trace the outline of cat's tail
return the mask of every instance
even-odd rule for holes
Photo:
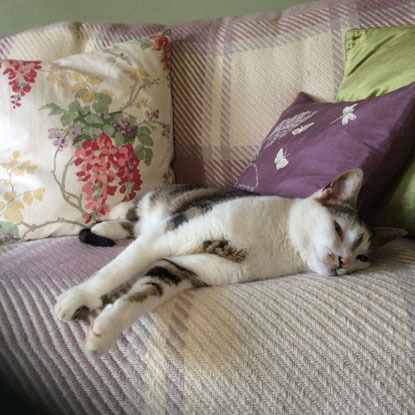
[[[111,239],[103,236],[98,235],[92,232],[90,228],[83,228],[79,233],[79,238],[81,242],[95,246],[106,247],[111,247],[115,245],[115,241]]]

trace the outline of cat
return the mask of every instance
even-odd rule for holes
[[[59,319],[66,320],[80,317],[83,312],[102,307],[103,298],[138,274],[142,275],[127,293],[113,303],[105,306],[89,329],[86,340],[86,349],[92,355],[99,356],[109,349],[123,330],[144,314],[151,311],[183,291],[202,286],[221,286],[311,271],[324,275],[341,276],[370,267],[373,249],[393,239],[405,235],[404,231],[391,228],[377,228],[371,231],[360,218],[356,209],[356,202],[363,179],[363,171],[354,169],[337,176],[329,185],[304,199],[291,199],[274,196],[262,196],[240,189],[211,189],[185,185],[171,185],[148,192],[141,199],[122,203],[113,208],[108,221],[95,224],[92,228],[81,231],[80,240],[96,245],[109,246],[116,240],[135,235],[136,239],[112,261],[84,282],[62,293],[57,299],[55,311]]]

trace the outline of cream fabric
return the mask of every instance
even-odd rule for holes
[[[69,235],[77,233],[82,226],[104,218],[116,203],[133,198],[146,191],[173,179],[169,166],[173,156],[171,91],[170,84],[170,46],[168,34],[161,33],[152,37],[139,39],[86,53],[66,57],[52,62],[1,60],[0,79],[0,93],[3,98],[0,103],[0,232],[10,237],[4,243],[19,239],[33,239],[56,235]]]

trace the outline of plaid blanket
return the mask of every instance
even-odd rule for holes
[[[402,240],[385,247],[376,254],[374,266],[365,271],[342,278],[324,278],[308,273],[293,276],[220,288],[210,287],[187,292],[140,319],[120,338],[108,354],[97,360],[90,359],[84,352],[83,344],[88,322],[60,322],[52,312],[55,296],[92,274],[123,249],[125,242],[112,248],[97,248],[83,245],[74,236],[19,243],[0,250],[0,375],[36,403],[41,403],[54,414],[129,414],[196,413],[321,414],[413,414],[415,410],[415,279],[415,241]]]

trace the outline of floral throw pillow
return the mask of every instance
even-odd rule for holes
[[[382,96],[354,102],[326,103],[317,102],[302,91],[290,106],[286,109],[261,145],[256,155],[239,177],[237,183],[238,187],[264,194],[288,197],[306,197],[327,185],[334,177],[347,170],[358,167],[363,170],[365,177],[359,196],[359,207],[367,212],[376,205],[399,171],[405,166],[415,145],[415,83]]]
[[[20,240],[36,239],[50,236],[76,234],[82,227],[105,218],[114,205],[124,200],[129,200],[150,189],[173,180],[170,164],[173,156],[171,91],[170,84],[170,47],[169,31],[88,53],[68,57],[53,62],[4,60],[0,62],[0,218],[0,243],[6,244]]]

